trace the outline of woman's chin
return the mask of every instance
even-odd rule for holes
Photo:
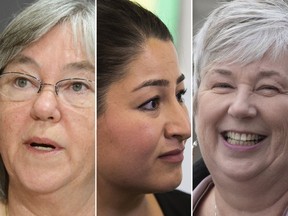
[[[243,182],[251,180],[259,175],[265,168],[263,164],[251,163],[247,161],[233,161],[235,162],[230,161],[229,163],[227,162],[221,165],[221,164],[218,165],[216,170],[218,169],[217,174],[216,172],[215,176],[219,176],[222,180],[224,176],[229,179],[236,182]]]
[[[171,177],[166,180],[163,177],[161,183],[158,184],[156,188],[158,189],[155,189],[157,193],[166,192],[171,191],[177,188],[181,183],[182,179],[182,175],[180,174],[181,175]]]
[[[39,194],[45,194],[50,193],[56,191],[67,184],[68,180],[64,175],[61,175],[64,173],[47,172],[43,173],[35,172],[32,171],[20,172],[16,179],[13,179],[13,175],[10,179],[9,178],[10,184],[9,186],[12,190],[13,186],[19,190],[24,190]]]

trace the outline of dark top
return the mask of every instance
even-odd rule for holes
[[[176,190],[169,192],[165,193],[161,193],[155,194],[155,196],[159,204],[164,215],[165,216],[191,216],[191,195],[184,192],[177,190]]]
[[[202,158],[200,158],[200,159],[196,161],[193,165],[193,191],[201,181],[209,175],[210,175],[210,174]]]

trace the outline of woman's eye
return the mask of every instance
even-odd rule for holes
[[[67,80],[69,81],[66,80],[59,82],[58,87],[59,88],[67,93],[74,94],[81,94],[85,93],[89,90],[92,90],[92,88],[89,84],[84,81],[78,81],[80,80],[75,81]]]
[[[183,103],[184,102],[184,98],[183,97],[185,94],[187,90],[188,89],[184,89],[180,91],[176,94],[176,97],[178,101],[178,102]]]
[[[73,91],[78,92],[82,91],[87,89],[86,85],[80,82],[74,82],[76,83],[72,83],[71,87]]]
[[[278,87],[271,85],[263,85],[256,89],[257,92],[262,95],[266,96],[270,97],[268,96],[273,96],[282,92],[280,90]]]
[[[228,93],[235,88],[230,84],[228,83],[216,83],[212,85],[212,90],[216,93],[222,94],[227,93]]]
[[[22,88],[26,88],[30,86],[29,85],[32,83],[27,79],[22,77],[17,78],[15,79],[15,83],[16,87]]]
[[[160,104],[160,99],[159,97],[155,97],[155,98],[149,100],[139,106],[138,108],[144,111],[153,111],[158,109]]]
[[[217,83],[213,85],[213,88],[232,88],[232,86],[230,84],[226,83]]]

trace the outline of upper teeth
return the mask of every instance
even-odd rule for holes
[[[253,141],[258,140],[263,136],[256,134],[242,133],[232,132],[228,132],[225,134],[226,138],[229,138],[234,140],[245,141]]]
[[[32,147],[39,150],[51,151],[51,150],[55,149],[55,147],[49,144],[36,143],[32,143],[30,144],[31,146]]]
[[[233,145],[237,145],[250,146],[254,145],[260,142],[266,136],[256,134],[248,133],[241,133],[233,132],[229,131],[224,134],[224,136],[227,142]]]
[[[53,150],[54,149],[50,147],[38,146],[33,146],[33,148],[40,150],[49,151]]]

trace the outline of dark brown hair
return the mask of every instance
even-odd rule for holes
[[[174,41],[168,29],[162,21],[155,15],[139,5],[128,0],[98,0],[97,3],[97,116],[99,117],[105,110],[105,97],[108,89],[111,84],[121,79],[125,76],[126,72],[125,70],[128,64],[140,54],[145,43],[150,38],[155,38],[166,41]]]

